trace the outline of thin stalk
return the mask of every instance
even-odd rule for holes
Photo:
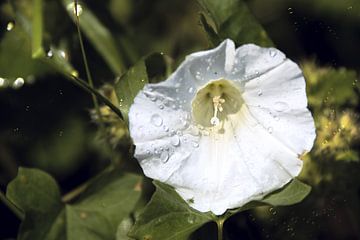
[[[225,219],[223,218],[218,218],[216,221],[218,232],[218,240],[223,240],[223,227]]]
[[[81,32],[80,27],[80,22],[78,10],[78,0],[74,0],[74,6],[75,10],[74,10],[76,21],[77,30],[78,34],[81,51],[84,64],[87,78],[89,86],[92,88],[94,88],[93,81],[88,64],[87,58],[84,46]],[[100,121],[100,128],[103,129],[104,127],[103,119],[100,111],[99,104],[95,95],[93,94],[92,93],[92,97],[95,109]]]
[[[14,214],[15,215],[22,221],[25,219],[25,215],[21,209],[20,209],[11,202],[5,195],[1,190],[0,193],[0,201],[4,203]]]

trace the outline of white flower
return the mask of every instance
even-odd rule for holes
[[[312,148],[315,135],[315,130],[312,116],[308,109],[303,75],[297,64],[286,58],[282,52],[273,48],[264,48],[251,44],[244,45],[236,49],[232,40],[226,40],[214,49],[191,54],[166,81],[156,84],[148,84],[137,95],[129,113],[130,133],[136,147],[135,154],[146,176],[169,184],[194,208],[202,212],[211,211],[219,216],[228,209],[240,207],[253,200],[260,200],[267,194],[283,186],[300,173],[303,163],[298,157]]]

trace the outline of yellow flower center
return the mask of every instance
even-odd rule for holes
[[[198,90],[197,94],[192,102],[192,114],[196,123],[206,128],[210,128],[218,126],[226,120],[228,115],[237,113],[244,101],[241,96],[240,90],[234,84],[229,81],[224,79],[219,79],[221,80],[216,80],[209,83],[202,88]]]

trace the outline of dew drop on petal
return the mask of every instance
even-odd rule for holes
[[[199,143],[197,142],[193,142],[193,146],[194,148],[198,148],[199,147]]]
[[[194,90],[193,86],[192,88],[191,86],[188,90],[189,93],[192,93]]]
[[[269,55],[272,57],[275,57],[277,55],[277,51],[272,49],[269,51]]]
[[[276,102],[274,106],[274,109],[279,112],[280,112],[284,111],[288,109],[288,104],[284,102]]]
[[[272,127],[268,127],[268,129],[267,129],[270,134],[273,132],[273,128]]]
[[[165,125],[163,125],[163,128],[165,132],[168,132],[169,131],[169,127],[168,127]]]
[[[162,109],[160,110],[164,109],[164,105],[159,105],[159,109]]]
[[[260,88],[257,92],[258,96],[261,96],[263,93],[261,89]]]
[[[180,139],[176,134],[171,140],[171,144],[176,147],[180,145]]]
[[[151,122],[153,125],[158,127],[162,125],[163,121],[163,120],[159,114],[154,114],[153,116],[152,114],[151,121]]]
[[[167,151],[162,151],[164,152],[161,152],[160,156],[160,160],[164,163],[166,163],[169,159],[169,155]]]

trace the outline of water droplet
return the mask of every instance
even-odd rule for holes
[[[164,163],[166,163],[169,159],[169,155],[167,151],[163,151],[162,153],[161,151],[160,160]]]
[[[156,126],[159,127],[162,125],[163,121],[163,120],[159,114],[156,114],[152,115],[151,119],[151,123]]]
[[[61,57],[64,58],[66,58],[66,54],[65,51],[61,50],[59,52]]]
[[[176,135],[181,136],[182,136],[182,131],[178,130],[177,132],[176,130]]]
[[[269,52],[269,54],[271,57],[275,57],[277,55],[277,51],[273,49],[272,48]]]
[[[10,22],[12,21],[8,22],[6,29],[7,31],[11,31],[14,27],[15,26],[14,22]]]
[[[171,139],[171,144],[176,147],[180,145],[180,138],[176,135],[172,138]]]
[[[147,150],[146,153],[148,155],[150,155],[151,151],[150,153],[150,150]]]
[[[276,215],[277,214],[276,210],[273,209],[275,208],[270,208],[269,210],[272,215]]]
[[[275,121],[279,121],[280,119],[280,117],[276,115],[273,115],[273,117]]]
[[[197,142],[193,142],[193,146],[194,148],[198,148],[199,147],[199,143]]]
[[[75,77],[78,77],[79,75],[78,71],[74,70],[73,71],[72,70],[70,74]]]
[[[193,216],[189,216],[187,220],[190,224],[193,224],[194,222],[195,221]]]
[[[0,77],[0,87],[2,87],[6,84],[6,80],[5,79]]]
[[[17,89],[22,87],[24,84],[24,79],[20,77],[16,79],[13,83],[13,88]]]
[[[273,128],[272,127],[268,127],[268,129],[267,129],[270,134],[273,132]]]
[[[279,112],[285,111],[288,107],[288,104],[284,102],[276,102],[274,106],[274,109]]]
[[[201,73],[200,72],[196,72],[195,77],[197,80],[201,80]]]
[[[72,11],[74,15],[79,16],[82,14],[83,10],[82,6],[78,3],[76,4],[73,2],[71,2],[71,3],[67,5],[67,10],[71,12]]]
[[[49,50],[47,53],[47,55],[50,59],[53,55],[53,54],[52,50]]]
[[[165,132],[168,132],[169,131],[169,127],[168,127],[165,125],[163,125],[163,128]]]
[[[192,88],[191,86],[188,90],[189,93],[192,93],[194,90],[193,86]]]
[[[263,93],[261,89],[260,88],[257,92],[258,96],[261,96]]]
[[[293,9],[290,7],[288,8],[289,14],[293,14]]]

